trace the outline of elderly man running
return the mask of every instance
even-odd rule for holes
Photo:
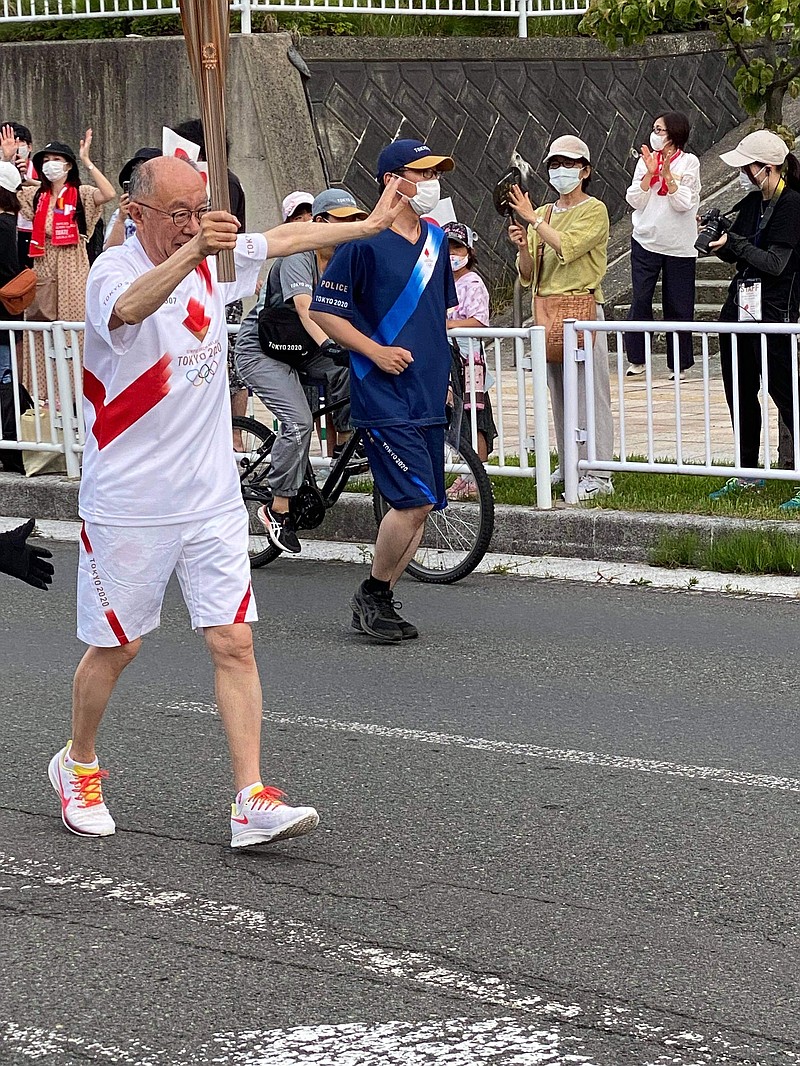
[[[83,520],[78,579],[78,637],[89,645],[74,678],[72,740],[49,762],[49,779],[60,797],[64,825],[79,836],[113,835],[116,826],[103,799],[94,739],[120,673],[139,652],[142,636],[158,627],[167,582],[175,570],[195,629],[202,630],[214,665],[217,706],[227,734],[236,793],[231,815],[232,846],[241,847],[308,833],[319,823],[314,807],[289,807],[278,788],[263,786],[260,767],[261,691],[249,623],[257,619],[247,555],[248,525],[232,449],[226,371],[225,304],[253,293],[263,260],[325,246],[327,228],[307,222],[284,225],[263,234],[237,235],[238,221],[228,213],[209,210],[203,177],[186,161],[164,157],[144,163],[134,172],[130,189],[130,211],[137,235],[97,259],[87,285],[84,402],[86,442],[79,508]],[[366,221],[340,225],[336,236],[345,241],[374,235],[391,225],[401,205],[392,186]],[[216,278],[215,254],[224,249],[234,250],[237,281],[223,285]]]

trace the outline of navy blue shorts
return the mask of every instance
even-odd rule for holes
[[[375,483],[383,496],[394,509],[408,509],[430,505],[437,511],[447,507],[444,473],[445,426],[406,426],[400,425],[389,427],[361,429],[363,442]]]

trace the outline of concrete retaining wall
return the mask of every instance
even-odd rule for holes
[[[375,193],[374,166],[380,147],[396,136],[420,136],[435,150],[455,155],[459,168],[446,179],[445,192],[452,194],[459,218],[474,226],[481,237],[481,270],[496,281],[513,256],[490,197],[494,185],[515,150],[538,168],[548,143],[561,133],[577,133],[588,142],[596,165],[592,191],[607,204],[614,221],[626,212],[624,196],[635,162],[630,151],[647,140],[653,118],[665,110],[684,110],[694,122],[690,148],[699,155],[743,120],[724,55],[714,34],[698,33],[654,38],[643,47],[610,54],[596,40],[581,38],[531,38],[526,40],[487,38],[313,38],[302,41],[301,49],[311,71],[310,92],[319,140],[331,175],[366,201]],[[541,168],[531,188],[537,202],[553,196]]]
[[[36,147],[56,139],[69,143],[77,151],[84,129],[91,126],[94,132],[93,159],[115,185],[120,167],[140,145],[160,145],[162,125],[173,125],[199,114],[183,38],[0,44],[0,121],[20,120],[32,129]],[[230,164],[243,183],[247,198],[248,226],[260,230],[280,222],[279,201],[290,190],[307,187],[312,191],[323,186],[322,170],[300,75],[286,56],[292,40],[285,33],[232,37],[228,85],[228,129],[232,147]]]

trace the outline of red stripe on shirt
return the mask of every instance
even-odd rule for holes
[[[212,282],[210,268],[206,258],[197,266],[196,270],[200,275],[204,281],[208,293],[212,293]]]
[[[252,590],[252,586],[249,584],[247,590],[239,606],[234,619],[234,624],[244,622],[251,597]]]
[[[80,535],[82,543],[87,554],[93,554],[93,550],[90,543],[85,527],[85,522],[82,522]]]
[[[84,393],[95,408],[96,415],[92,430],[101,450],[133,425],[166,397],[170,390],[171,356],[167,353],[108,403],[105,403],[105,387],[89,370],[84,370]]]
[[[129,639],[120,623],[116,613],[110,609],[106,609],[105,614],[111,628],[120,645],[124,645],[129,643]]]

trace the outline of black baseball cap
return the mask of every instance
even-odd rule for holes
[[[133,157],[124,164],[118,176],[120,186],[129,181],[134,169],[143,162],[162,156],[162,151],[160,148],[148,147],[144,147],[137,150]]]
[[[74,152],[71,147],[62,142],[53,141],[47,144],[33,155],[32,162],[37,174],[41,175],[44,156],[48,154],[59,155],[67,159],[71,163],[71,168],[67,180],[73,183],[79,181],[79,174],[77,160]]]

